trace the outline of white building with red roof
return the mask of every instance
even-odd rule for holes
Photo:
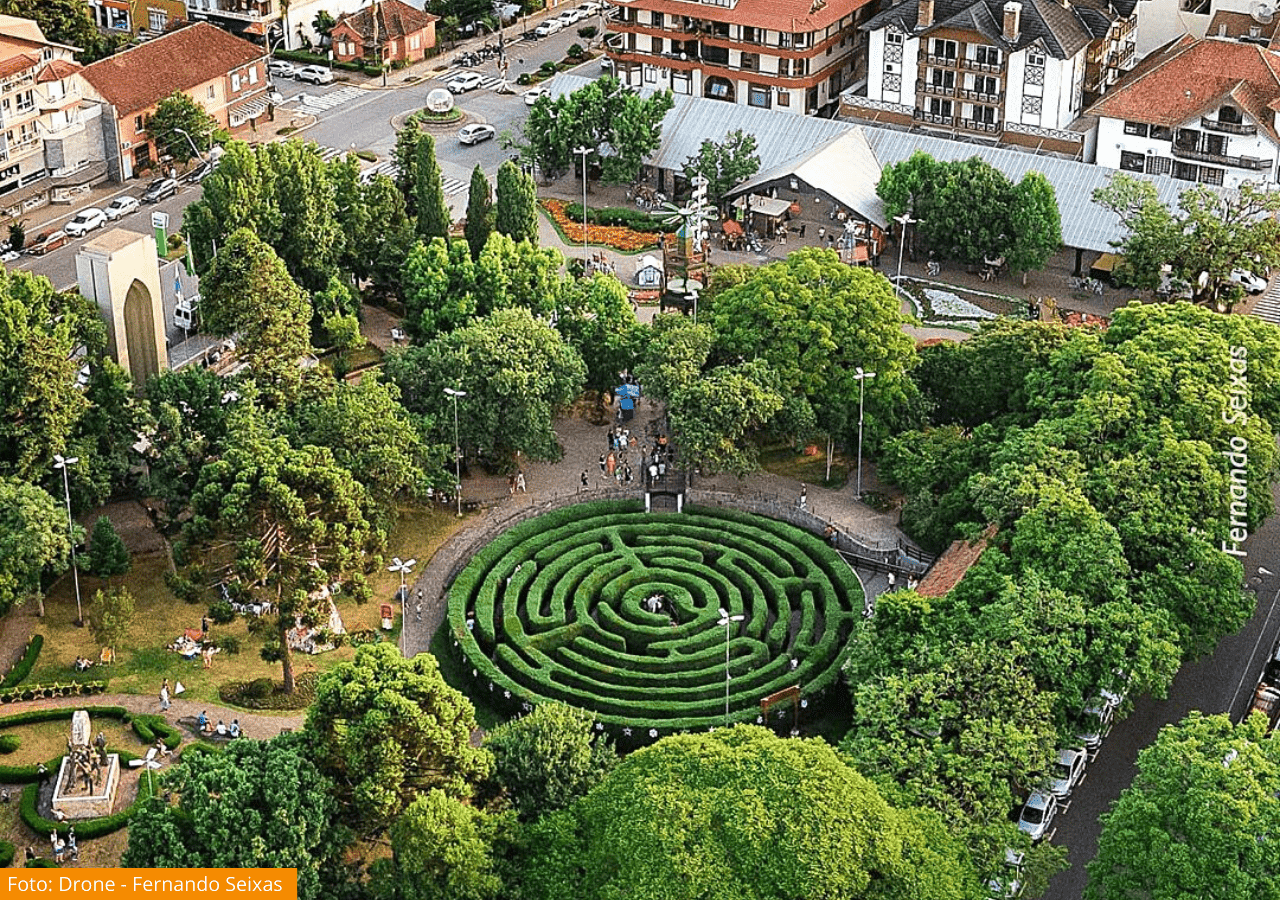
[[[1098,119],[1096,164],[1127,171],[1170,176],[1179,180],[1235,188],[1243,181],[1276,181],[1280,149],[1280,55],[1263,44],[1213,37],[1201,39],[1186,35],[1152,54],[1087,112]]]
[[[609,54],[619,79],[634,87],[671,89],[674,93],[810,115],[837,101],[841,92],[865,77],[866,37],[858,28],[876,8],[872,0],[626,0],[619,0],[615,16],[608,24],[620,35]]]

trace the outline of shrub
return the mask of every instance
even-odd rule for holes
[[[87,558],[87,568],[90,573],[99,577],[121,576],[129,571],[131,564],[130,554],[115,529],[109,517],[100,515],[93,526]]]
[[[306,708],[315,699],[315,691],[319,673],[307,672],[297,676],[295,682],[295,691],[292,695],[276,691],[274,682],[269,679],[259,679],[249,682],[226,682],[219,687],[219,696],[223,702],[248,709],[269,710],[293,710]],[[262,692],[259,683],[264,681],[268,684],[268,692],[264,697],[250,696]]]
[[[7,841],[0,841],[0,867],[6,868],[12,865],[16,852],[16,847],[11,843]]]
[[[112,833],[126,826],[129,820],[141,804],[153,796],[155,788],[155,778],[143,778],[139,779],[137,795],[133,803],[124,809],[111,815],[85,820],[78,820],[74,823],[54,821],[39,815],[37,808],[39,785],[30,783],[22,791],[20,806],[20,816],[25,824],[37,834],[46,835],[56,831],[60,835],[66,837],[71,824],[75,824],[77,840],[88,840]],[[119,754],[121,766],[127,765],[128,760],[137,758],[127,752],[112,749],[108,751]]]
[[[567,49],[566,56],[573,61],[581,58],[585,55],[585,50],[580,44],[574,43]]]
[[[131,723],[132,729],[145,744],[154,744],[158,739],[164,742],[170,750],[179,746],[183,738],[182,733],[167,722],[163,716],[159,715],[140,714],[132,716]]]
[[[245,696],[250,699],[255,699],[260,700],[268,697],[274,692],[274,682],[269,678],[260,678],[250,681],[245,691]]]
[[[19,736],[10,734],[0,735],[0,754],[9,754],[14,752],[20,747],[21,743]]]
[[[106,680],[93,680],[91,681],[60,683],[17,687],[0,691],[0,703],[8,703],[65,696],[89,695],[104,692],[107,685]]]
[[[39,857],[24,862],[24,868],[60,868],[60,866],[52,860],[44,857]]]
[[[209,615],[215,624],[224,625],[231,623],[235,619],[236,614],[229,601],[223,599],[219,599],[212,604],[209,609]]]
[[[195,581],[171,571],[166,571],[163,576],[166,584],[174,596],[190,604],[198,603],[201,599],[202,589]]]
[[[526,86],[532,84],[532,76],[526,72],[518,75],[515,83],[519,86]]]
[[[30,673],[39,657],[43,645],[44,639],[42,635],[36,634],[29,640],[23,655],[10,671],[0,681],[0,690],[11,688],[20,684]]]
[[[598,32],[597,26],[593,25],[588,25],[577,29],[578,36],[588,40],[595,37]]]
[[[543,75],[548,77],[554,75],[557,71],[557,66],[555,62],[551,61],[546,61],[540,65],[539,70]]]
[[[215,646],[221,651],[231,655],[239,654],[241,650],[241,644],[238,638],[229,635],[217,638],[214,642]]]

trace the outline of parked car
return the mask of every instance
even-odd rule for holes
[[[572,25],[581,20],[582,14],[580,10],[576,9],[568,9],[559,13],[556,17],[561,20],[565,27]]]
[[[103,210],[108,220],[115,221],[138,210],[140,206],[140,201],[132,196],[125,195],[114,198]]]
[[[5,249],[0,255],[0,262],[8,263],[18,259],[21,257],[21,253],[18,251],[10,249]]]
[[[1110,730],[1116,708],[1099,695],[1089,702],[1080,717],[1076,735],[1081,744],[1089,750],[1097,749]]]
[[[1083,780],[1088,757],[1084,748],[1060,749],[1055,761],[1050,768],[1049,777],[1049,789],[1058,799],[1065,799],[1070,795],[1074,787]]]
[[[541,97],[550,95],[549,89],[542,87],[535,87],[524,93],[524,101],[527,106],[533,106]]]
[[[1025,857],[1025,853],[1006,847],[1004,863],[1000,870],[987,881],[988,895],[992,900],[1012,900],[1021,896],[1024,889],[1022,868]]]
[[[462,128],[458,135],[460,142],[465,145],[473,145],[495,137],[496,129],[491,125],[479,123],[473,123]]]
[[[273,59],[267,63],[267,71],[269,75],[278,77],[293,78],[297,76],[298,71],[298,67],[292,63],[284,60]]]
[[[208,161],[203,161],[186,173],[183,177],[184,182],[188,184],[199,184],[214,170],[214,164]]]
[[[63,230],[46,230],[40,234],[25,248],[25,252],[34,255],[41,255],[64,246],[70,239]]]
[[[106,224],[108,220],[103,210],[95,207],[91,207],[79,211],[64,227],[64,231],[70,236],[79,237]]]
[[[534,29],[534,35],[539,38],[546,37],[559,32],[564,28],[564,23],[560,20],[556,18],[551,18],[544,21]]]
[[[455,95],[464,93],[479,87],[483,80],[482,76],[476,73],[463,73],[456,76],[446,83],[446,88]]]
[[[174,195],[179,191],[179,184],[175,179],[165,177],[153,181],[142,195],[143,202],[150,203],[157,203],[161,200]]]
[[[303,67],[297,71],[294,77],[298,80],[316,85],[328,84],[334,81],[333,71],[326,67],[317,65],[309,65]]]
[[[1057,811],[1058,805],[1057,799],[1053,794],[1037,790],[1032,793],[1024,806],[1018,822],[1018,828],[1029,836],[1032,841],[1038,841],[1044,838]]]
[[[1228,277],[1228,281],[1241,285],[1249,294],[1257,294],[1265,291],[1268,285],[1268,280],[1243,269],[1233,269]]]
[[[604,6],[594,0],[589,0],[578,5],[577,9],[583,18],[600,13]]]

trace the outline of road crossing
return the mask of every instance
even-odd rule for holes
[[[446,82],[457,75],[469,73],[474,70],[464,67],[449,69],[443,72],[431,75],[425,80],[438,80]],[[477,89],[488,90],[496,90],[503,84],[503,79],[496,75],[481,75],[482,79]]]
[[[1253,315],[1270,323],[1280,325],[1280,277],[1271,280],[1267,288],[1255,305],[1252,311]]]
[[[371,183],[376,176],[380,174],[394,180],[399,171],[396,161],[391,158],[378,163],[365,170],[361,174],[361,181],[366,184]],[[442,190],[446,197],[457,195],[469,189],[469,182],[455,178],[442,176]]]
[[[326,94],[314,95],[303,92],[297,97],[296,101],[301,111],[311,113],[326,111],[360,97],[368,96],[368,92],[363,88],[348,86]]]

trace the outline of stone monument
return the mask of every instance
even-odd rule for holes
[[[68,819],[81,819],[109,815],[113,810],[119,783],[119,756],[105,752],[105,738],[100,734],[97,748],[91,747],[92,731],[90,717],[86,710],[78,710],[73,714],[70,737],[67,743],[67,753],[60,765],[51,803],[54,813],[61,813]]]

